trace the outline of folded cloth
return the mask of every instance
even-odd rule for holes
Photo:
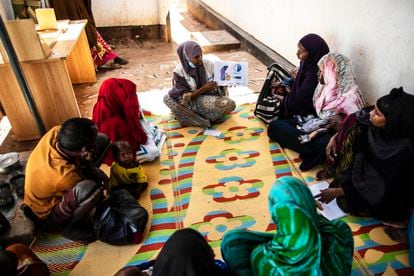
[[[297,115],[299,116],[295,116],[295,118],[297,122],[297,127],[298,129],[307,133],[310,133],[321,128],[326,127],[329,123],[329,121],[324,119],[319,118],[312,115],[309,115],[305,117],[301,116]]]
[[[155,126],[150,123],[146,123],[144,129],[149,139],[147,139],[147,143],[140,146],[136,153],[136,158],[139,163],[148,162],[155,160],[160,155],[163,145],[166,140],[166,134],[164,130],[160,129],[156,126]]]

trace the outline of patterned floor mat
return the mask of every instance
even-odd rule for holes
[[[353,233],[355,248],[352,275],[414,275],[414,270],[410,268],[408,256],[408,244],[392,240],[384,231],[386,227],[380,221],[373,218],[367,218],[348,216],[342,219],[348,223]],[[288,158],[293,169],[298,172],[303,180],[309,185],[316,183],[315,175],[318,170],[322,168],[321,166],[307,172],[300,172],[299,168],[300,160],[297,153],[287,149],[282,150]]]
[[[82,258],[87,248],[87,245],[83,243],[73,241],[66,239],[59,235],[47,234],[41,234],[32,248],[36,255],[46,263],[52,275],[67,275],[76,265]]]
[[[315,183],[315,171],[303,173],[298,170],[299,159],[294,152],[284,151],[275,143],[268,140],[266,132],[266,126],[252,115],[253,104],[245,104],[238,107],[223,124],[212,126],[222,134],[218,137],[206,136],[200,128],[182,128],[171,115],[155,116],[147,112],[146,117],[167,132],[168,137],[159,162],[143,166],[151,180],[147,195],[148,201],[146,207],[151,215],[145,241],[126,265],[135,265],[155,258],[165,242],[176,229],[191,227],[200,231],[206,238],[215,251],[217,259],[221,257],[219,249],[222,236],[228,229],[245,228],[258,231],[271,231],[275,229],[267,210],[267,195],[271,186],[278,177],[289,175],[301,177],[310,185]],[[384,228],[378,220],[348,216],[344,219],[350,226],[354,235],[355,247],[353,275],[393,274],[408,275],[414,273],[409,267],[407,245],[392,241],[384,232]],[[82,257],[88,246],[66,240],[59,236],[45,236],[36,243],[34,250],[48,264],[52,274],[68,274]]]

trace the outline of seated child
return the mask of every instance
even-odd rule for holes
[[[143,191],[148,187],[147,178],[144,171],[142,167],[136,159],[135,153],[132,152],[130,145],[127,141],[118,141],[112,146],[112,151],[114,159],[115,160],[111,167],[110,174],[110,186],[112,190],[117,189],[125,189],[131,193],[133,197],[137,199],[141,193]]]

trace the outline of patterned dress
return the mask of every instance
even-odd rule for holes
[[[177,51],[180,61],[174,70],[173,87],[164,98],[164,102],[170,109],[180,123],[184,126],[194,126],[206,128],[210,127],[212,123],[219,123],[223,119],[224,115],[235,109],[235,102],[229,98],[226,87],[220,87],[197,96],[196,98],[192,98],[192,93],[203,87],[206,83],[214,81],[214,63],[208,60],[203,60],[202,65],[190,67],[191,60],[196,56],[202,56],[202,51],[200,46],[196,43],[192,41],[188,41],[179,45]]]

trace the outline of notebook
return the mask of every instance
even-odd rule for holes
[[[328,203],[329,204],[321,203],[323,210],[318,210],[318,212],[326,218],[331,221],[332,220],[341,218],[347,215],[338,205],[336,199],[335,199]],[[320,193],[320,190],[326,189],[329,187],[329,183],[325,181],[323,181],[309,186],[309,190],[310,189],[313,196],[315,196]]]
[[[54,10],[53,8],[40,8],[35,10],[36,16],[38,23],[37,30],[41,31],[42,30],[54,30],[58,29],[58,26]]]

